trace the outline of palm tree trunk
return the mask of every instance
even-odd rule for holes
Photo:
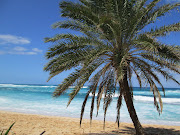
[[[127,75],[126,74],[122,82],[120,87],[121,87],[121,90],[123,90],[123,93],[127,108],[129,113],[134,125],[136,131],[136,135],[144,135],[144,131],[142,125],[141,127],[141,123],[140,123],[136,113],[136,110],[135,110],[133,102],[131,93],[129,88],[127,79]]]

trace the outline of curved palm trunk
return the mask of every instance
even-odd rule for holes
[[[131,93],[129,88],[127,79],[127,75],[126,74],[123,80],[120,84],[121,84],[120,86],[123,91],[124,98],[128,109],[128,111],[132,120],[136,131],[136,135],[144,135],[144,131],[142,125],[141,127],[141,123],[140,123],[136,113],[136,110],[135,110],[133,102]]]

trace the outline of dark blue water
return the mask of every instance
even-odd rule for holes
[[[36,85],[26,85],[4,84],[0,84],[0,110],[19,112],[25,113],[40,114],[58,116],[76,117],[79,118],[81,109],[82,103],[86,94],[88,87],[82,88],[78,95],[74,99],[69,107],[67,109],[67,103],[69,98],[68,95],[72,88],[69,89],[64,95],[59,98],[52,98],[52,94],[56,86]],[[161,90],[163,105],[163,111],[160,117],[153,104],[154,98],[153,100],[153,95],[149,88],[134,88],[134,104],[138,115],[141,122],[144,123],[159,124],[180,125],[180,88],[166,88],[166,95],[167,96],[163,97],[163,93]],[[118,94],[115,94],[109,110],[108,110],[106,119],[108,120],[115,121],[116,117],[116,105]],[[126,122],[132,122],[127,111],[125,103],[124,104],[124,100],[121,111],[121,121]],[[94,115],[93,119],[103,120],[104,113],[103,112],[103,106],[100,107],[98,118],[96,116],[96,109],[95,107]],[[90,105],[91,97],[90,95],[84,114],[84,118],[89,118],[90,109],[91,103]]]

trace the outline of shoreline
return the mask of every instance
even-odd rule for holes
[[[117,124],[114,122],[110,121],[106,121],[105,131],[103,128],[103,121],[99,120],[92,120],[92,124],[90,127],[90,120],[88,119],[83,119],[81,128],[79,122],[79,118],[63,117],[55,116],[51,116],[35,114],[20,113],[16,112],[2,111],[0,109],[0,130],[7,129],[8,129],[10,125],[14,122],[16,122],[12,129],[10,134],[25,135],[36,135],[40,134],[43,132],[45,133],[42,135],[66,135],[77,134],[75,135],[82,134],[93,134],[91,135],[100,134],[121,134],[126,135],[135,134],[135,132],[134,127],[132,123],[126,123],[122,122],[120,123],[120,127],[118,130]],[[142,124],[146,133],[149,134],[160,134],[167,135],[172,134],[170,135],[180,134],[180,126],[157,125],[154,124]]]
[[[0,113],[1,111],[4,112],[8,112],[17,113],[31,115],[37,115],[51,117],[60,117],[71,118],[80,119],[80,117],[76,115],[77,116],[67,115],[60,115],[48,114],[33,112],[35,113],[31,112],[25,112],[21,111],[9,110],[0,109]],[[180,123],[175,121],[162,121],[156,120],[158,121],[143,120],[145,121],[140,121],[142,125],[155,125],[170,126],[180,126]],[[131,119],[120,118],[121,123],[125,123],[130,124],[132,123]],[[115,124],[115,120],[113,119],[112,119],[106,117],[106,122],[114,122]],[[103,121],[103,119],[101,118],[95,117],[91,120]],[[90,118],[86,116],[83,116],[83,120],[85,119],[90,121]]]

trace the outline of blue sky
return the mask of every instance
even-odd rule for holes
[[[30,84],[57,84],[62,82],[63,78],[67,76],[70,71],[64,72],[47,83],[48,73],[43,71],[43,68],[46,62],[47,62],[44,56],[50,44],[46,43],[46,45],[43,41],[45,37],[51,37],[58,33],[66,32],[67,31],[57,30],[51,29],[51,25],[57,21],[63,20],[60,16],[59,0],[1,0],[0,3],[0,83],[7,83]],[[176,12],[171,12],[171,14],[163,18],[154,25],[152,26],[160,26],[164,23],[165,24],[169,24],[180,21],[180,13]],[[173,44],[180,45],[180,32],[172,34],[164,38],[158,39],[163,42],[169,44]],[[180,87],[176,84],[171,82],[166,82],[162,78],[162,81],[165,87]],[[174,75],[180,82],[180,76],[175,74]],[[138,86],[136,81],[133,81],[134,86]],[[167,0],[164,2],[171,2],[173,1]],[[177,1],[179,0],[172,0]]]

